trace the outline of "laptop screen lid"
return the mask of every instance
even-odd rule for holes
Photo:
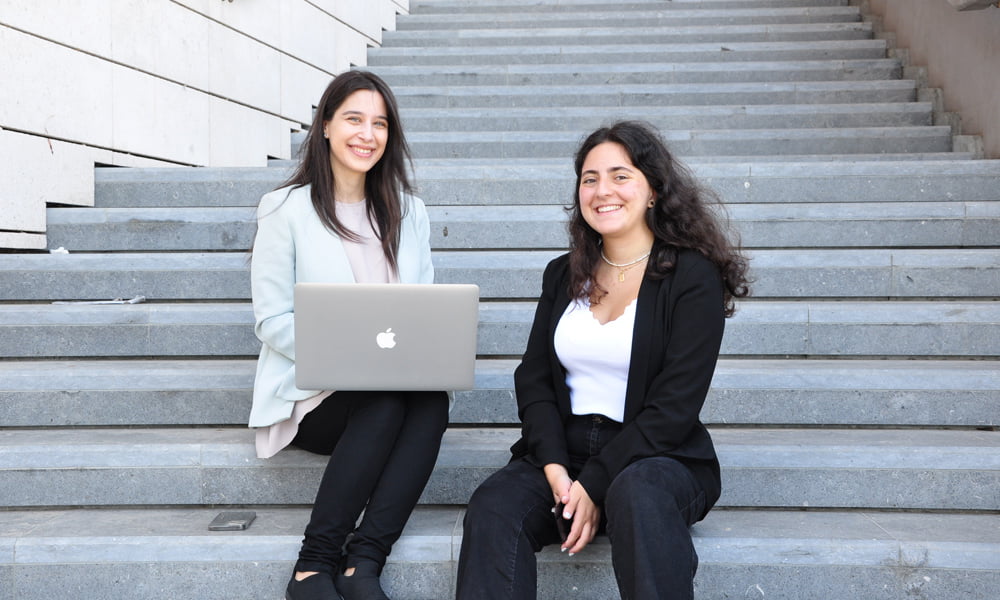
[[[471,284],[371,284],[297,283],[294,290],[296,387],[309,390],[466,390],[474,387],[478,316],[479,287]]]

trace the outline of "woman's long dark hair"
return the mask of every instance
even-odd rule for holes
[[[350,240],[359,240],[358,235],[344,226],[337,218],[335,210],[334,177],[331,168],[329,142],[323,136],[324,124],[330,120],[347,97],[358,90],[370,90],[380,94],[386,105],[388,121],[388,138],[384,154],[366,175],[365,183],[368,217],[380,239],[385,256],[390,266],[396,270],[402,218],[406,214],[401,195],[413,193],[406,166],[412,167],[410,151],[403,133],[396,100],[389,87],[383,80],[371,72],[355,70],[343,72],[331,81],[322,96],[304,144],[302,159],[292,176],[279,187],[311,185],[310,191],[313,207],[323,223],[334,234]]]
[[[720,204],[715,194],[699,186],[691,173],[671,155],[659,133],[649,124],[633,121],[623,121],[599,129],[588,136],[575,155],[576,188],[569,226],[570,238],[570,297],[597,300],[606,293],[596,282],[595,275],[601,259],[601,237],[584,219],[581,212],[579,190],[582,167],[588,154],[599,144],[613,142],[622,146],[632,162],[644,175],[654,193],[654,206],[646,211],[646,221],[655,238],[646,274],[661,279],[674,269],[679,251],[686,248],[696,250],[713,262],[719,270],[724,284],[724,307],[726,316],[731,316],[735,310],[734,298],[749,297],[748,261],[741,253],[738,242],[729,242]],[[708,207],[709,202],[719,205],[719,214],[714,214]]]

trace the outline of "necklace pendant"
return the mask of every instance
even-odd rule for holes
[[[618,278],[619,282],[624,282],[625,280],[625,271],[626,270],[622,269],[619,271],[619,275]]]

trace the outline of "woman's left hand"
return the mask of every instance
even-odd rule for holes
[[[574,555],[586,547],[596,536],[600,520],[600,508],[593,502],[585,489],[578,481],[573,481],[570,490],[570,499],[564,508],[564,517],[573,519],[572,526],[568,535],[562,546],[563,551],[568,550],[570,555]]]

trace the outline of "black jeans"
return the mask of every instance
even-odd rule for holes
[[[616,476],[608,490],[603,508],[602,523],[611,542],[613,567],[621,597],[626,600],[693,599],[693,580],[697,567],[697,556],[688,528],[703,515],[707,496],[687,466],[670,457],[654,457],[637,460]],[[552,514],[553,496],[542,469],[523,459],[516,459],[487,479],[472,495],[467,509],[457,577],[457,600],[529,600],[537,597],[537,569],[535,555],[543,546],[560,542]],[[570,474],[574,478],[588,455],[596,454],[618,431],[621,425],[598,416],[572,417],[565,433],[572,459]]]
[[[304,418],[292,443],[311,452],[331,455],[319,487],[296,567],[296,571],[322,571],[334,574],[338,569],[357,566],[359,559],[372,561],[383,567],[392,545],[399,537],[432,472],[448,420],[448,399],[446,392],[335,392]]]

